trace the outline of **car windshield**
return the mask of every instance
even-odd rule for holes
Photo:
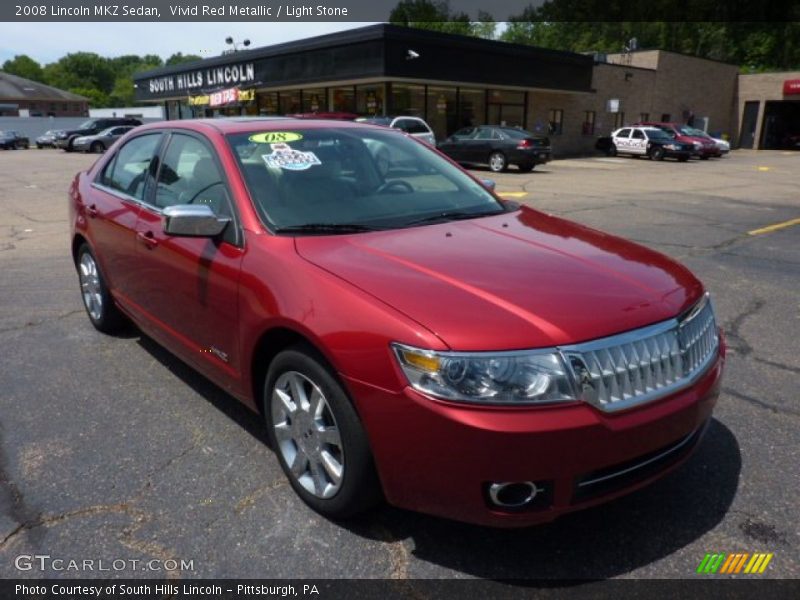
[[[393,119],[386,117],[364,117],[356,119],[357,122],[361,122],[370,124],[374,124],[386,126],[390,125]]]
[[[687,128],[688,133],[686,134],[696,137],[710,138],[711,136],[704,131],[693,128]]]
[[[228,137],[258,211],[265,222],[276,231],[307,233],[334,233],[398,228],[501,213],[507,210],[486,188],[426,146],[390,129],[332,127],[307,129],[293,127],[286,131],[249,132]]]
[[[521,129],[505,128],[500,130],[504,134],[514,139],[523,139],[533,137],[538,137],[532,133]]]
[[[80,129],[92,129],[95,123],[93,120],[88,120],[84,122],[77,128]]]
[[[654,129],[650,130],[646,130],[647,135],[649,139],[654,140],[668,141],[674,139],[670,135],[663,131],[659,129]]]

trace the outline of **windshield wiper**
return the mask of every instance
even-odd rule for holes
[[[375,231],[380,229],[376,227],[358,224],[342,223],[305,223],[307,224],[291,225],[274,228],[277,233],[349,233]]]
[[[482,213],[459,211],[445,211],[417,219],[406,222],[402,225],[405,227],[424,224],[468,219],[488,216],[492,216],[505,213],[505,210],[486,212]]]

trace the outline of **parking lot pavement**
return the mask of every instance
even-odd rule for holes
[[[0,154],[0,525],[0,577],[80,576],[91,573],[17,571],[14,558],[22,554],[47,554],[64,559],[191,560],[193,568],[166,574],[171,577],[266,577],[635,578],[690,578],[707,552],[774,552],[765,577],[800,577],[800,502],[800,404],[798,398],[800,311],[800,225],[755,231],[800,217],[800,154],[739,151],[724,159],[683,164],[621,158],[556,160],[528,174],[475,172],[496,178],[499,192],[540,209],[641,242],[682,260],[709,286],[730,346],[724,389],[707,436],[690,462],[650,487],[619,500],[540,527],[512,531],[483,529],[385,507],[353,522],[336,524],[311,512],[293,495],[267,445],[260,420],[133,329],[118,338],[97,334],[84,315],[68,250],[66,191],[72,174],[95,160],[90,156],[31,150]],[[127,567],[116,574],[133,577],[166,575]]]

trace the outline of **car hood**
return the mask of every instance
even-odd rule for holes
[[[607,234],[526,208],[501,215],[383,232],[335,236],[296,237],[296,251],[308,261],[358,287],[425,326],[453,350],[504,350],[561,345],[593,339],[648,325],[676,316],[702,295],[702,285],[686,268],[658,253]]]

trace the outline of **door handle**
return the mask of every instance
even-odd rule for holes
[[[96,218],[99,213],[95,204],[92,204],[86,208],[86,212],[89,217],[92,218]]]
[[[158,245],[158,241],[150,230],[146,232],[137,232],[136,237],[141,242],[150,249],[154,248]]]

